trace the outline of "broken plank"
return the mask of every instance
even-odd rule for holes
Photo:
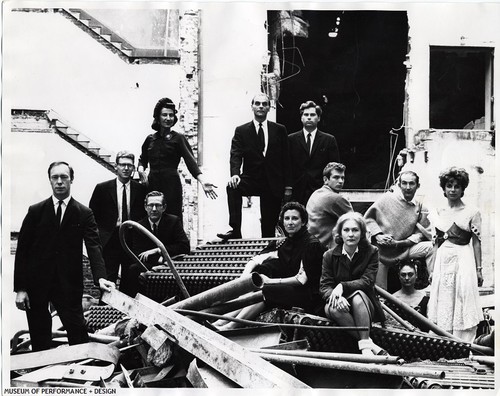
[[[309,388],[307,385],[263,359],[233,342],[195,322],[151,300],[146,305],[112,288],[111,292],[104,292],[102,298],[104,302],[146,325],[157,324],[173,337],[178,345],[244,388]]]
[[[68,346],[37,352],[33,352],[16,355],[12,355],[10,359],[11,366],[10,370],[28,369],[55,364],[66,363],[86,359],[94,359],[116,364],[120,356],[120,352],[117,348],[107,345],[92,342],[88,343]]]

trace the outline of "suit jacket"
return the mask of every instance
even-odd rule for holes
[[[230,155],[230,166],[231,176],[238,175],[251,178],[258,181],[262,181],[262,187],[270,187],[272,193],[276,196],[282,196],[284,191],[284,186],[291,186],[291,169],[286,126],[266,120],[268,128],[268,138],[266,155],[264,156],[259,147],[259,142],[253,121],[236,127],[232,141]]]
[[[180,254],[188,254],[190,251],[190,247],[189,240],[183,228],[181,219],[174,215],[164,213],[159,223],[157,233],[157,237],[164,245],[170,257],[173,257]],[[142,233],[134,230],[131,242],[131,250],[137,255],[143,252],[157,247],[157,245],[149,238]],[[158,263],[158,259],[160,255],[156,254],[150,256],[146,265],[150,268]],[[152,229],[147,217],[138,222],[148,230],[152,232]]]
[[[331,161],[339,162],[339,151],[335,137],[321,131],[317,130],[315,138],[309,155],[303,131],[301,130],[289,135],[289,142],[290,154],[292,161],[293,195],[294,199],[305,205],[308,199],[312,193],[323,185],[323,173],[324,167]]]
[[[105,247],[116,227],[118,217],[117,188],[117,178],[97,184],[90,199],[89,206],[93,211],[99,230],[99,234],[102,246]],[[144,201],[146,193],[146,188],[141,184],[131,179],[130,192],[130,220],[138,221],[147,215],[144,208]]]
[[[22,224],[19,236],[15,260],[14,277],[14,291],[49,290],[55,278],[62,280],[68,284],[75,293],[83,293],[82,242],[85,242],[95,284],[98,285],[99,278],[105,278],[106,274],[97,227],[92,210],[81,204],[72,198],[69,201],[60,226],[57,223],[52,197],[46,200],[31,206]]]

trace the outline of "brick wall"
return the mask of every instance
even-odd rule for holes
[[[199,9],[191,11],[187,11],[180,16],[179,29],[180,47],[179,45],[180,59],[180,63],[182,70],[182,77],[180,81],[179,127],[185,135],[193,150],[194,155],[198,160],[198,164],[201,164],[199,153],[198,124],[199,126],[199,82],[200,74],[198,56],[200,13]],[[198,216],[198,182],[191,175],[182,161],[180,169],[183,179],[183,205],[184,227],[189,238],[192,248],[198,244],[198,231],[199,227]]]

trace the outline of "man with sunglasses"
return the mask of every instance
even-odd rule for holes
[[[126,220],[140,221],[146,214],[143,204],[146,193],[145,187],[132,179],[135,168],[135,157],[133,153],[126,151],[119,151],[116,156],[116,178],[103,182],[96,185],[88,206],[93,210],[98,227],[106,267],[107,279],[116,282],[121,264],[123,274],[126,264],[131,261],[126,255],[119,241],[119,226]]]
[[[230,153],[230,169],[231,177],[227,186],[230,231],[216,235],[223,240],[241,238],[242,208],[242,196],[260,196],[261,228],[262,237],[275,237],[275,228],[277,224],[282,200],[288,202],[292,196],[291,171],[287,131],[285,126],[267,120],[267,115],[270,110],[270,98],[265,94],[259,93],[252,99],[251,106],[254,115],[253,120],[236,128],[232,141]]]
[[[148,215],[138,223],[155,235],[162,242],[170,257],[174,257],[183,254],[188,254],[190,250],[190,245],[189,240],[183,228],[181,219],[177,216],[171,214],[165,213],[166,205],[164,194],[158,191],[152,191],[145,196],[144,207]],[[162,263],[162,258],[161,251],[154,241],[150,237],[139,231],[134,230],[132,231],[130,248],[138,257],[145,266],[150,269]],[[139,274],[147,270],[139,263],[133,263],[123,275],[122,280],[123,284],[120,288],[123,293],[133,297],[140,291]]]

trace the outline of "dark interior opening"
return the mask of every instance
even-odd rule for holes
[[[485,102],[485,88],[486,52],[480,49],[455,47],[431,47],[430,56],[430,127],[438,129],[473,129],[474,124],[482,124],[484,130]]]
[[[339,146],[341,160],[347,167],[345,188],[384,188],[389,173],[391,145],[395,144],[395,136],[389,133],[392,128],[399,129],[396,133],[398,138],[395,150],[396,155],[405,145],[403,121],[406,69],[404,63],[408,49],[408,21],[406,12],[364,11],[302,11],[299,16],[308,23],[308,37],[298,37],[284,33],[277,38],[278,53],[282,67],[281,79],[277,110],[277,121],[285,125],[290,133],[302,129],[298,106],[307,100],[313,100],[324,109],[319,129],[335,135]],[[271,10],[267,16],[271,27],[280,13]],[[329,34],[338,29],[336,37]]]

